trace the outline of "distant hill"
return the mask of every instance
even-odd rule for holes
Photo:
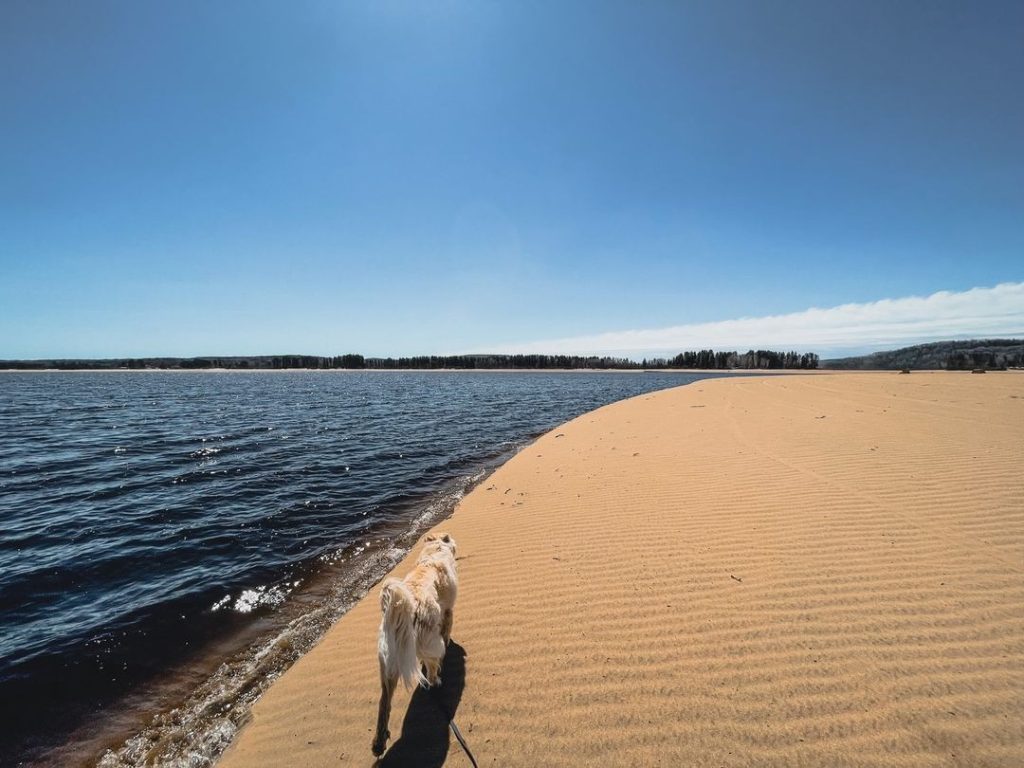
[[[981,340],[946,341],[917,345],[889,351],[884,351],[862,356],[822,360],[821,368],[844,370],[864,370],[933,369],[968,370],[978,368],[995,369],[1024,366],[1024,339],[987,339]]]

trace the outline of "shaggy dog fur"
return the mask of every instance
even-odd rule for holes
[[[425,545],[413,570],[402,580],[392,578],[385,581],[381,591],[382,618],[379,631],[378,650],[381,681],[381,693],[376,732],[371,748],[374,755],[381,756],[391,735],[388,729],[392,699],[399,677],[408,690],[417,684],[428,687],[440,684],[439,674],[451,632],[454,606],[457,592],[456,547],[454,540],[446,532],[426,535]]]

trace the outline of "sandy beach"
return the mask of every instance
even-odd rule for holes
[[[459,541],[460,592],[442,689],[397,694],[384,766],[469,766],[469,762],[446,728],[445,708],[454,716],[481,766],[1021,766],[1024,755],[1024,374],[1009,372],[976,376],[954,373],[796,375],[713,379],[616,403],[570,421],[528,446],[468,495],[441,526]],[[229,768],[260,766],[368,766],[379,691],[375,640],[380,615],[377,587],[265,693],[220,765]],[[408,571],[416,551],[395,570]]]

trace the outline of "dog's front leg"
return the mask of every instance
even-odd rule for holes
[[[450,641],[453,619],[453,609],[448,609],[444,611],[441,632],[444,644],[446,648]]]
[[[425,668],[425,675],[428,687],[433,687],[439,685],[441,681],[440,676],[440,670],[441,666],[439,661],[435,659],[425,660],[424,666]]]
[[[381,678],[381,696],[379,704],[376,734],[371,747],[373,754],[378,757],[384,753],[390,734],[388,727],[393,696],[398,680],[397,674],[389,677],[382,659],[380,666]]]
[[[432,687],[441,684],[440,673],[443,659],[446,652],[446,646],[439,628],[436,628],[431,634],[421,651],[423,655],[422,660],[426,673],[427,687]]]

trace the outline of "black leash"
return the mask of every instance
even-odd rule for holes
[[[479,768],[474,756],[460,730],[456,724],[453,717],[448,717],[448,713],[435,696],[432,697],[439,711],[446,717],[450,729],[454,735],[472,764],[474,768]]]
[[[452,718],[449,722],[449,726],[474,768],[478,768],[477,762],[454,720]]]

